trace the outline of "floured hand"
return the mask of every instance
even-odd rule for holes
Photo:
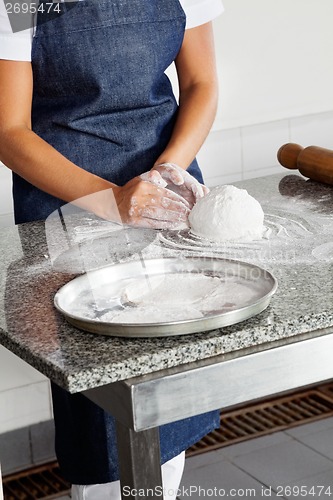
[[[145,174],[147,180],[158,185],[162,185],[162,183],[170,190],[178,194],[187,200],[191,209],[197,201],[208,193],[209,189],[205,186],[201,184],[190,174],[185,170],[173,163],[163,163],[154,166],[150,171]]]
[[[121,219],[123,223],[139,227],[159,229],[183,229],[188,226],[188,217],[190,210],[190,203],[180,195],[164,187],[165,181],[156,178],[154,182],[145,180],[147,177],[145,173],[144,176],[136,177],[121,187],[118,187],[114,192]]]

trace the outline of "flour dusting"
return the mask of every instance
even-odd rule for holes
[[[129,302],[136,305],[148,305],[159,304],[163,307],[176,307],[180,304],[192,304],[203,299],[215,291],[219,286],[221,282],[219,278],[206,276],[202,274],[197,275],[185,273],[179,273],[167,275],[159,275],[144,279],[138,279],[125,288],[122,298],[123,303]]]

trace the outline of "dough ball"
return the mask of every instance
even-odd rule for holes
[[[247,193],[246,189],[240,189],[231,185],[216,186],[210,193],[196,203],[189,216],[189,221],[192,234],[212,240],[224,242],[233,241],[249,241],[262,238],[264,227],[263,223],[264,219],[264,214],[259,202]]]

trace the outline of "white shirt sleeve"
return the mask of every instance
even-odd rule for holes
[[[186,15],[186,29],[193,28],[211,21],[220,15],[223,11],[223,5],[221,0],[179,0]]]
[[[32,36],[33,28],[15,33],[12,32],[5,6],[5,0],[0,0],[0,59],[23,61],[31,61],[31,56]],[[221,0],[179,0],[186,15],[186,29],[195,27],[211,21],[223,12],[223,6]]]
[[[5,0],[0,0],[0,59],[4,59],[22,61],[31,61],[32,28],[13,34],[5,6]]]

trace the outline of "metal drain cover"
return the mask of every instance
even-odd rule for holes
[[[187,450],[187,456],[191,456],[217,449],[222,447],[296,426],[305,423],[309,423],[333,415],[333,385],[325,385],[322,392],[321,387],[311,390],[294,393],[288,396],[268,400],[252,405],[248,405],[237,410],[224,412],[222,411],[220,417],[220,428],[215,430],[207,435],[200,441]]]
[[[39,499],[48,500],[54,499],[69,493],[70,489],[70,484],[65,481],[61,476],[59,470],[58,463],[54,462],[49,464],[8,476],[3,478],[4,500],[35,500]]]

